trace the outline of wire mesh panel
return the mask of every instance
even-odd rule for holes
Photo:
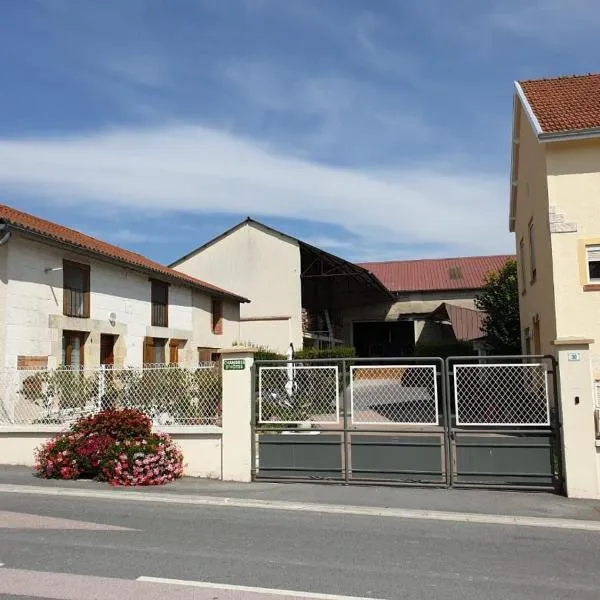
[[[336,424],[340,422],[339,391],[339,377],[338,366],[310,366],[290,364],[286,366],[258,366],[258,423],[293,424],[307,422],[318,424]]]
[[[457,425],[504,426],[550,426],[549,400],[547,376],[545,365],[536,363],[534,364],[483,364],[455,365],[453,370],[454,378],[455,405]]]
[[[437,384],[438,371],[436,365],[414,365],[396,366],[388,365],[372,366],[351,366],[351,401],[352,421],[356,424],[368,424],[389,425],[398,424],[421,425],[439,425],[439,404]]]
[[[220,370],[214,366],[190,369],[161,365],[141,368],[79,370],[63,369],[34,371],[30,370],[0,370],[0,425],[68,424],[85,414],[89,414],[110,408],[131,408],[140,410],[152,418],[157,425],[221,425],[221,405],[222,391]]]

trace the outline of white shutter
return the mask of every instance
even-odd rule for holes
[[[587,246],[586,248],[587,256],[587,260],[590,261],[600,261],[600,245],[595,245],[591,246]]]

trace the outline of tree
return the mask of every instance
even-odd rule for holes
[[[496,354],[521,354],[520,324],[519,313],[518,276],[517,262],[510,258],[500,270],[488,273],[485,279],[485,283],[481,291],[475,298],[475,304],[478,309],[485,312],[482,328],[490,351]]]

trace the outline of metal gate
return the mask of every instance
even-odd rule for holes
[[[299,361],[256,361],[255,368],[253,475],[256,480],[317,481],[451,487],[496,487],[561,490],[561,484],[554,359],[550,357],[458,357],[454,358],[327,359]]]

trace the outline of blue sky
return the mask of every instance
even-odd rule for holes
[[[513,242],[507,231],[508,179],[513,80],[598,71],[600,10],[594,0],[105,0],[0,0],[0,201],[168,263],[249,215],[347,258],[370,260],[512,252]]]

